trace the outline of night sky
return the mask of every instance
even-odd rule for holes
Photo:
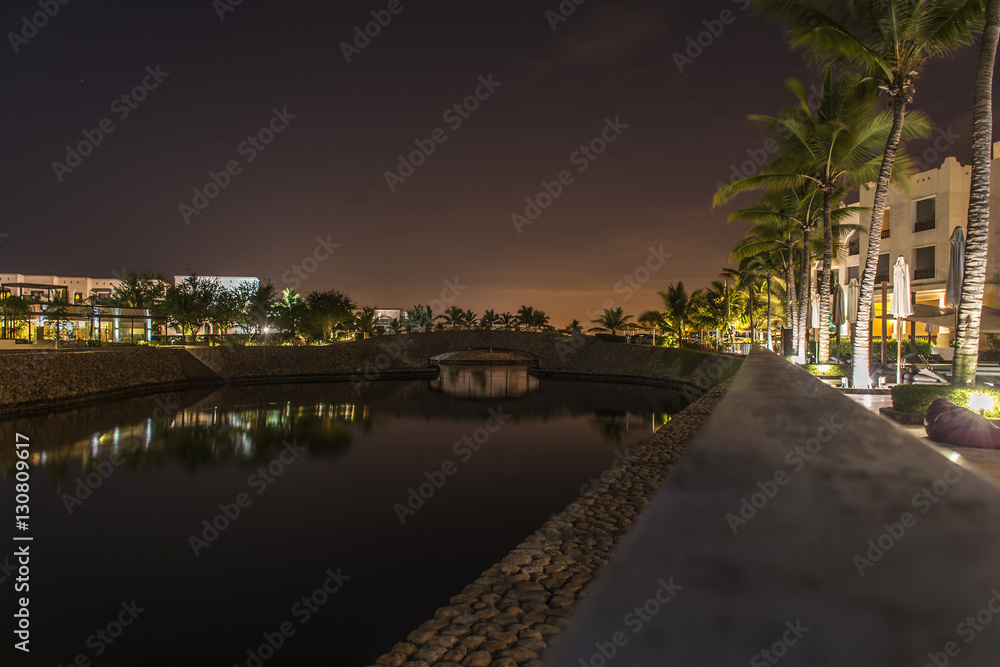
[[[40,12],[38,0],[9,0],[0,10],[4,148],[0,272],[108,277],[125,270],[268,277],[278,289],[344,290],[361,305],[404,308],[433,301],[457,279],[462,308],[508,310],[527,304],[547,311],[555,326],[589,318],[610,300],[634,315],[660,304],[656,292],[681,279],[691,289],[715,279],[744,229],[709,204],[716,186],[765,142],[748,113],[775,113],[793,101],[783,84],[787,76],[810,77],[800,54],[789,51],[780,29],[743,10],[747,1],[667,2],[587,0],[553,30],[547,15],[559,3],[521,0],[355,1],[289,3],[212,0],[51,3],[59,12],[26,41],[9,35],[24,30],[22,18]],[[950,152],[967,164],[971,131],[971,98],[977,48],[968,48],[953,58],[935,62],[918,82],[916,106],[960,137]],[[562,193],[520,234],[510,218],[565,172]],[[434,152],[402,182],[387,183],[385,171],[399,171],[399,155],[413,152],[440,128]],[[341,42],[353,42],[356,27],[372,21],[372,10],[392,19],[368,45],[346,58]],[[708,22],[722,33],[680,72],[673,53],[686,50]],[[66,146],[85,141],[84,130],[101,142],[69,172]],[[613,141],[593,160],[576,151],[600,136],[611,120]],[[194,200],[228,163],[235,174],[211,200]],[[451,108],[478,91],[483,98],[465,119]],[[272,123],[277,131],[267,145],[247,141]],[[146,82],[141,101],[121,97]],[[207,203],[203,210],[186,216],[180,207]],[[628,275],[639,288],[633,294],[620,283]],[[650,254],[661,249],[672,256],[661,262]]]

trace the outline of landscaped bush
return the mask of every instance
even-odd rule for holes
[[[800,366],[805,370],[812,375],[817,376],[833,376],[842,377],[844,376],[851,377],[853,370],[851,365],[847,364],[811,365]]]
[[[892,388],[891,392],[894,409],[901,412],[924,414],[932,402],[938,398],[945,397],[957,405],[964,407],[969,407],[969,395],[976,393],[988,394],[995,400],[995,407],[991,410],[987,410],[984,414],[987,418],[1000,419],[1000,390],[996,389],[975,387],[969,388],[946,385],[899,385]]]

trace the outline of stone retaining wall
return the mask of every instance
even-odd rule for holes
[[[183,349],[157,349],[139,347],[110,349],[47,351],[6,351],[0,354],[0,414],[36,412],[49,410],[96,398],[111,398],[132,395],[137,391],[192,386],[220,381],[216,375]]]
[[[714,388],[659,429],[653,437],[628,452],[629,461],[615,469],[606,470],[595,485],[468,586],[430,619],[374,662],[379,667],[511,667],[542,664],[537,660],[559,634],[578,599],[585,595],[589,584],[605,563],[683,453],[684,448],[725,392],[722,388]]]

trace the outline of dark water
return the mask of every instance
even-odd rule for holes
[[[580,493],[582,487],[682,407],[680,394],[645,387],[537,380],[518,367],[450,367],[435,381],[373,383],[360,393],[348,383],[234,387],[149,396],[0,423],[4,531],[0,531],[0,569],[5,641],[0,665],[368,665]],[[29,531],[14,529],[16,432],[30,438],[31,489]],[[30,655],[12,649],[16,596],[30,599]],[[16,548],[30,544],[30,591],[16,594]],[[250,658],[269,637],[280,648]],[[34,541],[13,542],[13,532]]]

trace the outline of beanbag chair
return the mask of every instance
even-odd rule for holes
[[[956,405],[946,398],[938,398],[929,407],[924,419],[925,431],[930,439],[940,443],[959,446],[996,449],[1000,449],[1000,429],[982,416],[968,409]]]

